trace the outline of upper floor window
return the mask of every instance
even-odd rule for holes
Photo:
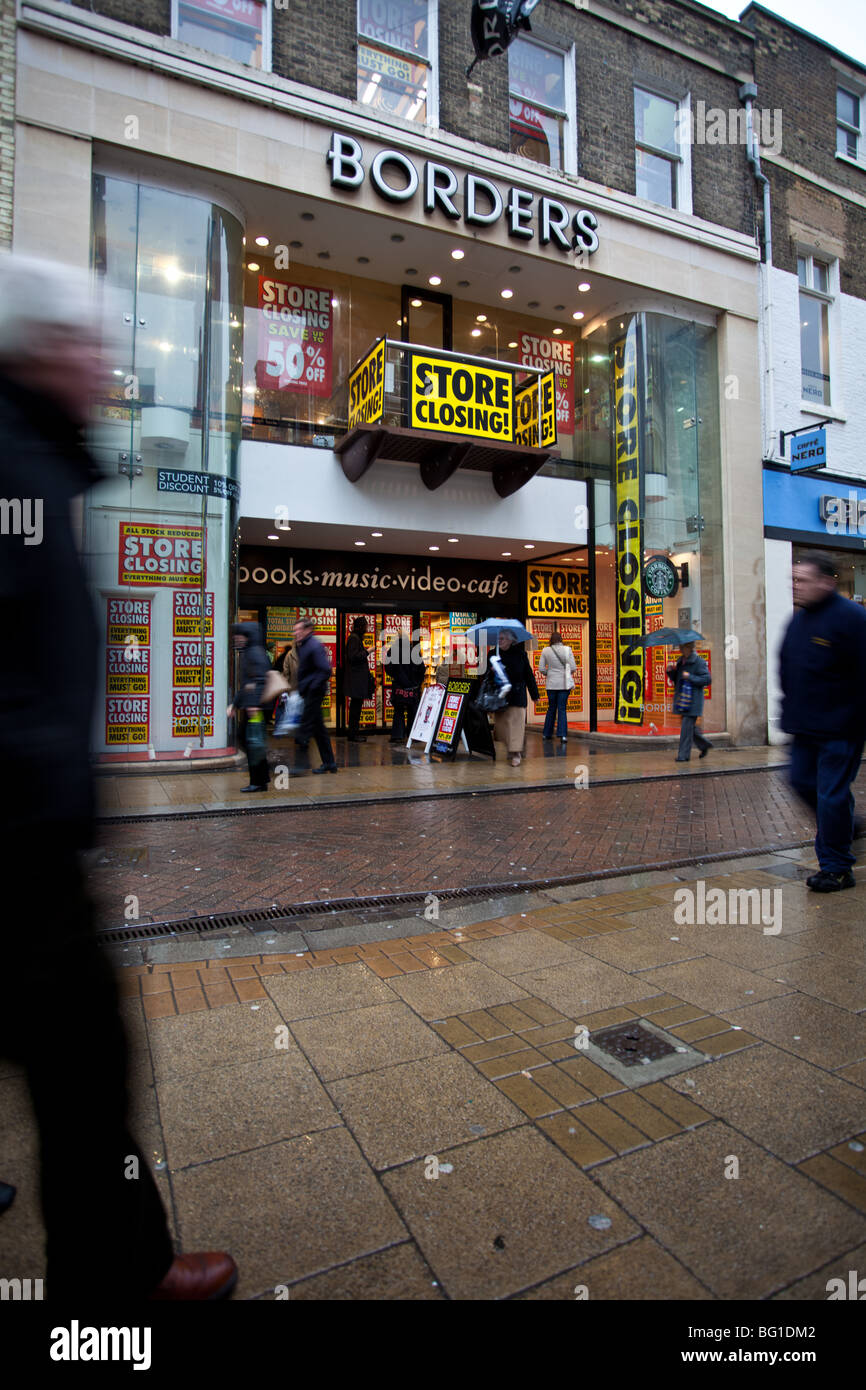
[[[864,104],[861,96],[840,87],[837,91],[836,106],[836,152],[851,159],[860,161],[862,157],[863,145],[862,121]]]
[[[576,173],[575,161],[570,159],[569,122],[569,84],[567,80],[567,59],[565,53],[535,41],[517,37],[508,49],[509,73],[511,152],[559,170]]]
[[[667,207],[691,211],[689,152],[689,142],[681,140],[681,133],[688,110],[688,104],[641,89],[634,88],[636,196]]]
[[[800,254],[797,259],[801,337],[801,392],[803,401],[826,406],[831,405],[830,352],[830,313],[833,301],[831,289],[831,264],[809,254]]]
[[[172,0],[172,36],[193,46],[259,69],[270,70],[270,14],[268,4],[257,0]]]
[[[358,0],[357,97],[365,104],[412,121],[435,124],[433,76],[436,54],[436,0]]]

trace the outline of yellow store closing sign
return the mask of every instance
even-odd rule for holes
[[[615,722],[640,725],[643,717],[642,701],[644,652],[642,648],[631,649],[629,645],[641,637],[643,620],[641,572],[642,546],[640,507],[639,419],[636,339],[633,331],[613,344],[615,420],[616,578],[616,663]]]
[[[349,416],[348,421],[350,429],[362,424],[376,423],[381,420],[384,410],[385,338],[376,343],[364,359],[355,367],[349,378]]]
[[[511,443],[514,437],[513,414],[513,386],[512,373],[414,352],[411,357],[410,425],[414,429],[439,432]]]

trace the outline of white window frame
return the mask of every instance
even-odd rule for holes
[[[836,158],[845,163],[861,168],[866,168],[866,87],[854,81],[839,77],[835,85],[836,98],[840,90],[854,97],[859,101],[860,123],[857,133],[858,137],[858,153],[856,158],[838,150],[835,146],[837,142],[840,123],[835,111],[836,104],[834,100],[834,148]],[[845,123],[843,128],[854,130]]]
[[[563,47],[555,43],[536,38],[530,34],[520,33],[517,37],[521,43],[532,44],[561,56],[563,60],[563,76],[565,92],[565,109],[561,112],[538,103],[533,103],[547,113],[564,120],[562,170],[553,170],[576,177],[578,172],[576,79],[575,45]],[[509,74],[508,96],[509,105],[512,98]]]
[[[439,16],[439,0],[427,0],[428,16],[428,54],[426,60],[413,55],[414,60],[428,66],[427,110],[426,126],[435,128],[439,127],[439,49],[438,38]],[[356,42],[373,42],[360,34],[359,0],[355,1],[355,28]],[[385,49],[405,57],[410,56],[408,50],[390,49],[388,45],[383,45]],[[417,128],[421,122],[405,120],[406,126]],[[391,119],[404,120],[399,116]],[[356,83],[357,81],[357,60],[356,62]],[[325,0],[333,4],[335,0]],[[364,105],[358,97],[359,104]]]
[[[263,11],[262,44],[262,65],[259,69],[246,64],[238,64],[243,67],[249,67],[250,72],[272,72],[272,0],[260,0]],[[171,38],[180,42],[189,42],[180,38],[179,29],[179,0],[171,0]],[[211,60],[222,60],[237,63],[237,60],[230,59],[209,49],[200,48],[196,51],[207,54]]]
[[[691,139],[682,139],[683,130],[691,131],[691,96],[688,92],[679,98],[670,92],[643,82],[634,82],[632,89],[632,116],[634,124],[635,94],[639,92],[677,104],[674,126],[677,146],[677,155],[672,157],[669,151],[658,149],[648,144],[638,142],[636,125],[633,125],[633,147],[636,155],[639,148],[664,158],[673,163],[676,171],[676,204],[672,210],[664,204],[652,204],[670,211],[693,214],[692,186]],[[637,162],[635,158],[635,172],[637,188]]]
[[[842,380],[837,348],[839,337],[837,330],[840,289],[840,269],[838,259],[813,246],[798,244],[796,248],[796,258],[807,260],[809,284],[801,285],[799,281],[799,267],[796,275],[797,297],[797,324],[801,324],[799,305],[800,295],[804,294],[828,306],[828,333],[827,356],[830,402],[826,405],[820,402],[803,398],[802,391],[802,351],[799,347],[799,386],[801,398],[801,410],[818,415],[835,415],[842,409],[838,385]],[[813,267],[816,260],[826,267],[828,288],[826,292],[813,288]]]

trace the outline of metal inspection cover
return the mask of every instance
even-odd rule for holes
[[[636,1021],[599,1030],[591,1035],[593,1043],[625,1066],[634,1066],[642,1063],[646,1057],[651,1063],[677,1051],[675,1045],[659,1035],[653,1033]]]
[[[694,1048],[645,1019],[641,1018],[593,1032],[577,1043],[579,1053],[600,1067],[626,1087],[639,1087],[705,1064],[709,1059]]]

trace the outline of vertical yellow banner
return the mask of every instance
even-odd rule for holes
[[[640,725],[644,716],[642,704],[644,653],[642,648],[630,649],[629,644],[640,638],[643,631],[642,582],[642,526],[640,514],[640,459],[636,332],[633,326],[627,336],[613,343],[615,424],[616,576],[616,668],[615,722]]]

